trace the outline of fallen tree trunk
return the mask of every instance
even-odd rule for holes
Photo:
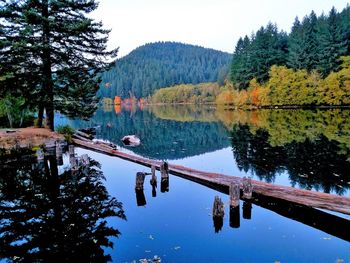
[[[342,213],[350,215],[350,198],[324,193],[299,189],[291,187],[276,185],[254,180],[250,180],[253,188],[253,193],[265,196],[288,201],[294,203],[314,208],[319,208]],[[234,176],[230,176],[217,173],[204,172],[178,165],[169,164],[169,173],[206,185],[220,189],[228,192],[229,187],[232,183],[239,184],[242,190],[242,182],[243,178]],[[161,164],[164,162],[149,159],[114,150],[106,145],[96,144],[86,139],[73,139],[74,143],[79,146],[85,148],[95,151],[114,156],[146,166],[150,167],[155,166],[159,171]]]

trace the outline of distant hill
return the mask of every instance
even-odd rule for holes
[[[146,97],[151,94],[157,89],[172,86],[178,84],[197,84],[203,82],[222,82],[227,75],[232,56],[231,54],[215,50],[192,45],[170,42],[157,42],[138,47],[126,56],[116,61],[116,63],[114,67],[102,75],[102,81],[98,95],[105,97],[121,96],[123,98],[130,97],[130,93],[137,98]]]

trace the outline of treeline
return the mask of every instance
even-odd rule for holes
[[[316,71],[309,72],[305,69],[299,70],[292,69],[285,66],[272,66],[269,73],[269,80],[263,84],[259,83],[256,78],[252,79],[249,83],[247,89],[238,90],[232,83],[228,83],[223,87],[221,92],[216,99],[216,104],[230,104],[239,107],[259,107],[282,106],[333,106],[350,105],[350,56],[340,58],[342,63],[338,72],[332,72],[324,78]]]
[[[232,55],[230,54],[202,47],[172,42],[158,42],[156,43],[147,44],[136,49],[126,56],[118,60],[113,68],[103,74],[99,92],[99,96],[114,98],[114,96],[119,96],[123,99],[130,97],[140,98],[149,96],[157,89],[184,83],[191,84],[195,84],[203,82],[214,82],[218,81],[222,83],[228,74]]]
[[[176,85],[176,86],[165,88],[160,89],[156,91],[149,102],[156,104],[157,103],[167,104],[184,103],[204,104],[207,103],[215,103],[216,96],[220,93],[220,86],[216,83],[202,83],[197,85],[189,84]]]
[[[269,74],[270,68],[274,65],[281,66],[285,66],[294,70],[305,70],[309,73],[313,71],[317,71],[321,77],[325,77],[331,72],[337,70],[340,64],[339,58],[350,54],[350,6],[348,5],[342,12],[338,13],[334,7],[327,15],[322,14],[318,18],[314,12],[300,20],[296,18],[290,34],[278,30],[277,25],[270,23],[265,27],[261,27],[256,33],[249,37],[240,38],[236,45],[231,66],[230,75],[230,79],[234,84],[235,88],[239,90],[243,90],[248,88],[251,80],[256,79],[258,83],[265,83],[269,78]]]

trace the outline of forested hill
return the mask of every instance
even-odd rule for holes
[[[118,60],[113,68],[102,75],[102,82],[100,86],[99,95],[102,97],[109,97],[120,96],[123,98],[134,96],[137,98],[146,97],[152,94],[154,90],[164,87],[172,86],[177,84],[209,82],[223,81],[227,74],[232,57],[231,54],[211,49],[191,45],[172,42],[159,42],[155,43],[147,44],[136,49],[126,56]]]

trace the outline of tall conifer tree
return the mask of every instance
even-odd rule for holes
[[[117,50],[106,51],[109,30],[103,29],[101,22],[96,22],[86,16],[98,7],[96,0],[77,0],[73,1],[57,0],[0,0],[0,63],[2,67],[0,71],[0,83],[11,93],[14,88],[12,83],[16,83],[16,88],[22,95],[36,104],[38,111],[38,121],[40,127],[44,109],[46,113],[46,124],[50,129],[54,130],[54,110],[59,110],[68,113],[78,113],[82,116],[89,115],[95,108],[97,101],[95,94],[98,89],[99,79],[99,73],[108,66],[108,61],[116,56]]]

